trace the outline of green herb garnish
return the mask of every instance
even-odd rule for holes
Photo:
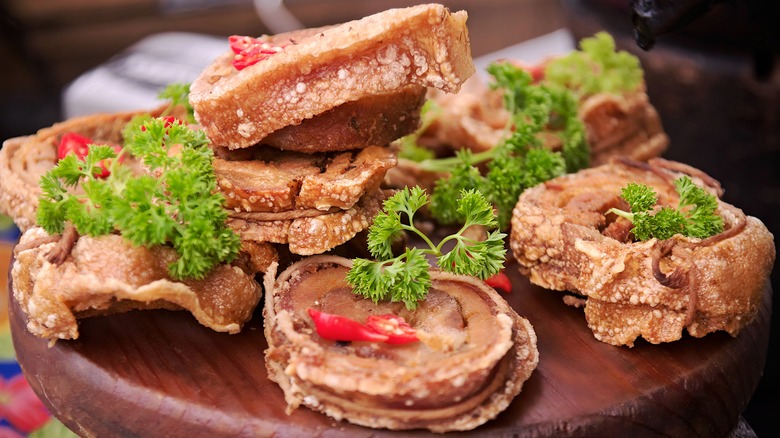
[[[660,240],[668,239],[677,234],[695,238],[706,238],[721,233],[724,227],[722,218],[716,214],[717,206],[717,198],[692,182],[689,177],[683,176],[674,181],[675,188],[680,197],[677,208],[665,206],[654,212],[652,211],[657,203],[656,193],[647,185],[630,182],[621,191],[621,197],[630,204],[630,212],[612,208],[606,213],[613,213],[625,218],[632,222],[634,226],[632,232],[637,240],[644,241],[654,237]]]
[[[191,130],[188,126],[176,123],[166,126],[166,121],[160,118],[142,117],[130,123],[122,133],[125,137],[124,150],[143,161],[149,174],[134,175],[130,169],[120,163],[113,148],[108,146],[92,146],[82,161],[74,155],[67,155],[41,179],[42,194],[37,215],[37,222],[50,234],[62,233],[66,223],[71,223],[79,233],[97,236],[119,231],[121,235],[136,244],[145,246],[170,244],[181,257],[169,266],[171,278],[203,278],[215,265],[231,261],[237,254],[240,243],[239,237],[224,225],[228,215],[223,208],[224,198],[216,189],[216,180],[212,165],[213,153],[203,132]],[[98,164],[102,160],[111,160],[109,176],[104,179],[96,178],[102,170]],[[68,190],[80,183],[84,193]],[[180,148],[178,152],[170,151],[172,147]]]
[[[439,179],[431,198],[431,213],[439,222],[447,224],[463,222],[463,218],[456,208],[457,195],[461,190],[476,189],[486,194],[490,203],[497,207],[499,224],[502,229],[508,228],[512,210],[519,196],[524,190],[544,181],[589,166],[589,150],[585,138],[584,127],[577,115],[577,104],[572,95],[565,90],[534,84],[530,74],[521,68],[508,63],[494,63],[487,68],[494,79],[491,87],[503,89],[505,106],[511,115],[507,130],[509,136],[493,149],[474,154],[465,150],[458,151],[455,157],[421,161],[420,166],[426,170],[450,173],[448,177]],[[560,152],[548,150],[542,143],[540,135],[544,130],[558,136],[563,146]],[[486,162],[487,173],[483,175],[475,166]]]
[[[421,126],[413,133],[405,136],[398,140],[399,144],[399,148],[398,157],[418,162],[435,158],[433,151],[418,144],[418,140],[421,134],[425,132],[431,124],[438,118],[441,113],[441,107],[433,99],[427,99],[421,110],[420,118],[421,120]]]
[[[160,116],[168,116],[176,106],[182,106],[186,111],[188,123],[196,123],[194,116],[194,110],[189,101],[190,83],[171,83],[158,94],[157,98],[164,100],[170,100],[171,104]]]
[[[470,226],[482,226],[493,229],[498,225],[491,206],[482,194],[474,190],[463,191],[458,198],[458,211],[465,218],[464,225],[455,233],[444,238],[436,245],[414,225],[414,214],[429,202],[429,196],[419,187],[403,189],[385,201],[383,211],[376,216],[368,232],[368,249],[377,261],[358,258],[353,261],[353,266],[346,277],[356,293],[374,301],[387,300],[404,303],[408,309],[416,309],[418,301],[424,299],[431,285],[427,255],[435,256],[437,267],[446,271],[485,279],[499,272],[503,266],[506,251],[503,240],[506,235],[497,230],[487,233],[485,240],[476,240],[463,234]],[[394,257],[391,247],[406,231],[418,235],[429,248],[407,248],[403,254]],[[454,243],[454,247],[448,252],[444,252],[445,245]]]
[[[592,37],[583,39],[580,43],[581,50],[572,52],[568,54],[549,61],[545,68],[544,81],[570,90],[575,94],[578,99],[584,96],[600,93],[621,93],[634,90],[643,82],[643,73],[638,58],[624,51],[617,51],[613,37],[605,32],[600,32]]]

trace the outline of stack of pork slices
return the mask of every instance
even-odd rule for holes
[[[368,227],[385,198],[380,186],[388,169],[396,166],[396,156],[389,143],[416,130],[420,123],[420,112],[429,86],[453,94],[474,71],[464,16],[452,14],[441,6],[429,6],[396,10],[341,25],[260,37],[231,37],[231,50],[218,57],[192,84],[190,98],[196,116],[216,150],[214,165],[219,189],[224,193],[230,211],[228,224],[246,242],[270,242],[295,255],[322,254],[346,242]]]

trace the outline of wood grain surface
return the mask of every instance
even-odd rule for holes
[[[320,436],[325,437],[430,435],[423,431],[413,433],[372,430],[333,420],[303,407],[287,416],[282,391],[268,380],[263,358],[265,346],[260,308],[240,335],[219,334],[199,325],[187,312],[141,311],[82,320],[77,341],[59,341],[53,347],[26,332],[24,316],[12,299],[10,320],[18,359],[32,387],[57,418],[81,436],[178,436],[189,437]],[[515,289],[506,297],[519,314],[529,319],[537,332],[540,364],[513,403],[498,418],[467,434],[471,436],[723,436],[732,430],[755,389],[761,375],[767,351],[772,291],[767,285],[758,318],[735,339],[721,332],[698,339],[685,336],[681,341],[657,346],[639,340],[634,348],[620,348],[597,342],[587,327],[582,310],[564,305],[560,294],[533,286],[510,265],[507,269]]]

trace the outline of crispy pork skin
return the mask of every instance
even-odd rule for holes
[[[247,147],[258,143],[272,133],[288,126],[294,126],[345,103],[368,97],[394,93],[410,85],[432,87],[456,93],[462,83],[474,72],[464,11],[452,13],[441,5],[429,4],[385,11],[362,19],[314,31],[310,29],[261,38],[283,47],[281,52],[239,71],[231,65],[234,54],[229,50],[208,66],[192,84],[190,98],[196,116],[213,143],[234,149]]]
[[[274,261],[275,252],[272,246],[243,248],[248,252],[240,266],[218,265],[202,280],[175,281],[169,277],[167,267],[177,256],[174,249],[162,246],[150,247],[135,246],[118,235],[78,238],[69,254],[61,264],[48,262],[48,254],[57,243],[40,228],[34,227],[25,232],[17,246],[12,272],[14,297],[27,317],[27,329],[36,336],[53,339],[75,339],[79,336],[77,319],[95,315],[108,314],[135,309],[154,309],[187,310],[203,325],[217,331],[237,333],[250,318],[263,293],[254,276],[257,268],[265,269]]]
[[[662,206],[677,206],[679,199],[672,183],[678,176],[687,175],[698,185],[717,195],[723,194],[719,183],[699,170],[683,164],[655,158],[648,163],[624,159],[554,179],[528,190],[521,195],[513,213],[510,246],[523,274],[529,276],[532,282],[545,288],[576,293],[585,297],[585,316],[596,338],[610,344],[632,346],[636,338],[641,336],[651,343],[670,342],[681,338],[684,330],[697,338],[721,329],[735,336],[754,319],[775,259],[774,237],[759,219],[745,215],[740,209],[718,200],[718,213],[723,219],[726,231],[706,239],[690,238],[678,235],[663,241],[657,239],[635,242],[623,219],[615,220],[615,215],[604,213],[611,207],[626,208],[619,197],[621,189],[630,182],[646,184],[655,190]]]
[[[321,212],[315,209],[301,210],[293,216],[279,214],[275,217],[264,213],[256,214],[231,213],[226,224],[241,237],[242,241],[265,242],[288,244],[290,252],[300,255],[310,255],[321,254],[346,242],[370,226],[374,216],[381,210],[385,195],[380,189],[361,197],[357,204],[346,210],[334,209],[333,211]]]
[[[438,432],[472,429],[493,418],[506,407],[519,392],[538,362],[535,333],[527,320],[519,317],[493,289],[477,279],[433,271],[433,285],[427,297],[415,311],[408,311],[402,303],[381,302],[377,304],[355,295],[344,279],[352,261],[334,256],[315,256],[295,263],[275,278],[271,269],[266,276],[265,332],[269,345],[265,355],[269,377],[280,385],[291,410],[303,405],[335,418],[370,427],[406,430],[422,428]],[[341,315],[363,322],[368,315],[392,313],[401,316],[415,328],[420,342],[396,345],[366,342],[347,343],[325,340],[318,335],[307,312],[308,308]]]
[[[238,156],[229,152],[220,151],[214,161],[214,169],[219,190],[226,196],[225,207],[238,212],[278,213],[283,212],[298,212],[312,209],[326,212],[335,207],[344,210],[352,208],[365,194],[375,191],[382,181],[387,170],[396,164],[395,152],[386,147],[370,146],[361,150],[326,154],[309,154],[282,151],[265,147],[258,147],[246,150],[250,155],[241,150]]]

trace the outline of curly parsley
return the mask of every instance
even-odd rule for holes
[[[462,222],[464,218],[457,211],[456,205],[457,195],[461,190],[474,189],[482,191],[497,209],[499,225],[503,229],[508,228],[512,210],[519,196],[524,190],[549,179],[587,167],[589,163],[589,149],[585,139],[584,126],[577,116],[577,103],[571,95],[564,90],[533,83],[531,75],[524,70],[509,63],[493,63],[487,69],[494,79],[491,87],[503,89],[505,106],[511,115],[508,128],[509,136],[493,149],[475,154],[462,150],[453,157],[423,161],[419,164],[423,169],[449,173],[448,177],[437,180],[431,199],[431,215],[440,222],[447,224]],[[558,136],[563,146],[560,152],[549,150],[542,143],[539,135],[543,132],[551,132]],[[486,174],[482,174],[476,166],[486,162]]]
[[[170,114],[175,107],[180,106],[186,111],[188,123],[196,123],[194,115],[194,110],[189,101],[190,88],[191,84],[187,83],[174,83],[161,90],[157,97],[160,99],[170,101],[170,105],[161,116],[166,116]]]
[[[419,166],[424,170],[447,173],[448,177],[439,180],[432,195],[431,212],[434,218],[445,224],[462,222],[463,218],[457,212],[455,206],[456,194],[461,190],[474,188],[484,192],[496,207],[501,228],[508,228],[512,209],[523,191],[535,185],[566,173],[573,173],[590,165],[590,153],[584,125],[578,115],[579,101],[584,97],[598,93],[621,93],[636,90],[643,82],[643,73],[637,58],[623,51],[616,51],[614,38],[602,31],[591,38],[582,39],[579,50],[547,62],[543,78],[535,82],[530,73],[508,62],[492,63],[487,70],[493,79],[490,87],[503,90],[504,106],[510,114],[504,140],[491,150],[473,154],[460,151],[454,157],[421,159]],[[541,138],[543,134],[556,136],[561,146],[560,152],[553,152],[544,147]],[[485,175],[476,168],[483,163],[488,171]]]
[[[600,93],[620,93],[634,90],[643,82],[643,72],[637,57],[624,51],[617,51],[613,37],[605,32],[599,32],[592,37],[583,39],[580,43],[580,50],[572,52],[564,56],[549,61],[545,68],[544,79],[548,84],[555,85],[571,90],[578,99],[584,96]]]
[[[625,218],[632,222],[634,226],[632,232],[638,240],[643,241],[655,238],[662,240],[668,239],[677,234],[697,238],[706,238],[721,233],[724,227],[722,218],[717,215],[717,198],[694,184],[689,177],[683,176],[674,181],[675,188],[680,197],[677,208],[666,206],[653,212],[657,199],[656,193],[647,185],[630,182],[621,191],[621,197],[630,204],[630,212],[612,208],[606,213],[613,213]]]
[[[399,146],[398,157],[418,162],[435,158],[433,151],[418,144],[418,140],[421,134],[425,132],[432,123],[438,118],[442,111],[438,103],[428,98],[422,107],[420,116],[421,124],[419,128],[411,134],[405,136],[398,140]]]
[[[112,147],[93,145],[82,161],[72,154],[65,157],[41,179],[42,193],[36,221],[50,234],[61,234],[66,223],[71,223],[79,233],[97,236],[117,232],[135,244],[145,246],[170,244],[180,256],[169,268],[171,278],[203,278],[215,265],[231,261],[237,254],[240,243],[238,236],[225,226],[227,214],[223,208],[224,198],[216,189],[216,180],[212,166],[213,154],[204,133],[178,123],[168,124],[161,118],[142,117],[128,124],[123,133],[125,140],[124,150],[142,160],[149,174],[135,175],[117,159],[117,154]],[[98,162],[111,159],[109,176],[103,180],[96,177],[101,171]],[[83,193],[71,189],[80,183]]]
[[[493,228],[498,225],[491,206],[485,198],[476,190],[464,191],[458,196],[458,211],[466,220],[460,230],[435,244],[424,233],[414,226],[414,214],[429,202],[429,197],[421,187],[403,189],[385,201],[383,211],[376,216],[368,232],[368,248],[375,260],[355,259],[346,279],[353,287],[354,292],[374,301],[387,300],[404,303],[408,309],[415,309],[418,301],[424,299],[431,285],[427,255],[435,256],[439,269],[457,274],[470,275],[485,279],[499,272],[503,266],[506,251],[503,240],[506,235],[497,230],[488,233],[484,240],[476,240],[465,235],[466,228],[476,225]],[[403,254],[394,257],[391,248],[392,243],[401,237],[404,232],[414,233],[428,245],[427,249],[407,248]],[[445,254],[443,247],[449,243],[455,246]]]

